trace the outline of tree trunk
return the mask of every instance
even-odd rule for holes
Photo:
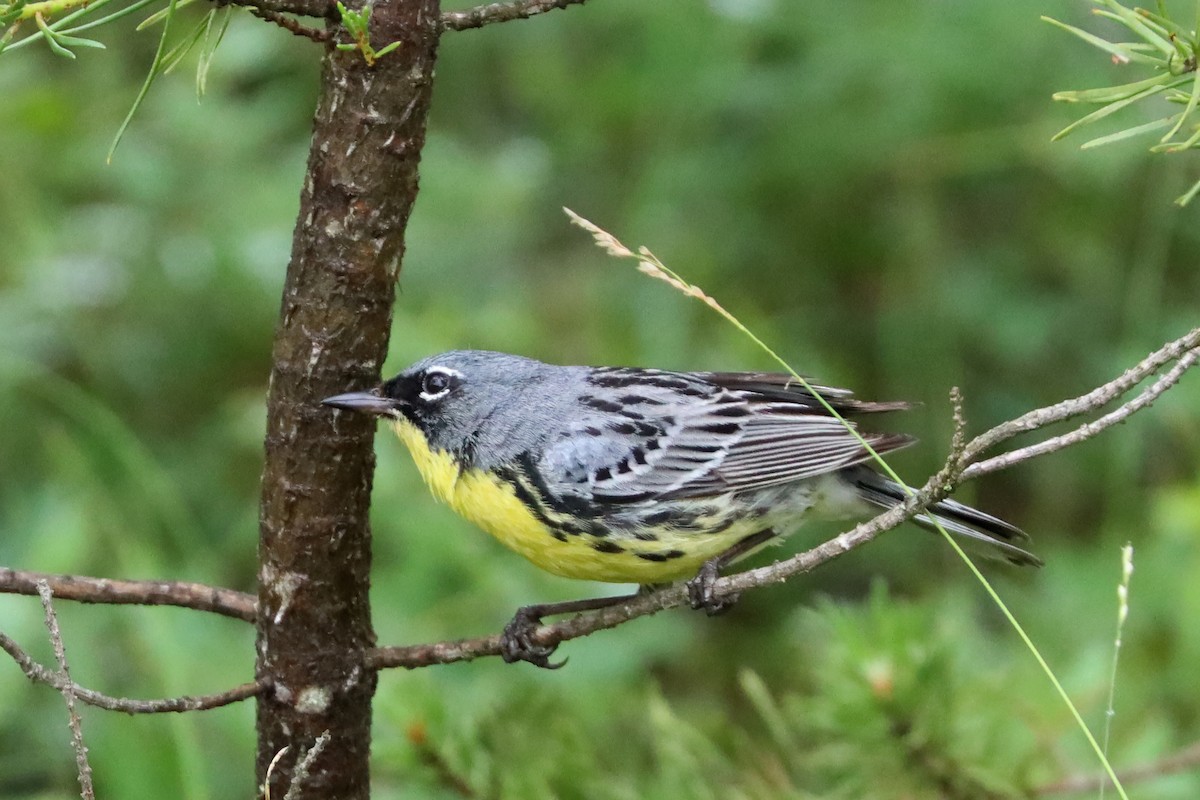
[[[374,385],[387,349],[396,281],[404,248],[404,231],[418,188],[418,162],[424,139],[439,28],[439,0],[385,0],[376,5],[369,27],[376,49],[398,39],[404,44],[369,67],[360,53],[326,48],[311,148],[273,350],[260,519],[257,675],[272,678],[275,689],[259,700],[257,768],[260,787],[276,754],[288,748],[270,771],[271,794],[281,799],[291,784],[295,766],[324,732],[329,738],[302,778],[304,800],[368,798],[371,703],[377,677],[363,666],[363,652],[374,644],[368,596],[371,556],[368,510],[373,470],[373,420],[357,415],[336,415],[318,402],[325,396]]]

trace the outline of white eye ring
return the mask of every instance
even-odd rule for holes
[[[432,402],[440,399],[450,392],[456,379],[461,379],[461,372],[445,367],[435,366],[426,370],[422,376],[421,383],[422,388],[419,394],[420,399],[426,402]]]

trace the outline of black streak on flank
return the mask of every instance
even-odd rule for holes
[[[644,560],[654,562],[664,562],[673,559],[682,557],[685,553],[681,550],[674,549],[659,553],[637,553],[636,556]]]
[[[551,492],[542,478],[532,457],[528,452],[518,457],[517,465],[522,475],[536,494],[537,506],[549,509],[565,521],[548,520],[547,524],[564,528],[571,527],[580,529],[572,532],[590,532],[595,519],[604,513],[586,499],[566,494],[559,495]],[[572,520],[586,527],[571,524],[568,520]],[[528,502],[522,497],[522,502]],[[543,520],[545,515],[539,515]]]
[[[499,473],[499,477],[512,487],[516,496],[525,508],[530,511],[555,539],[565,542],[569,535],[587,534],[597,538],[608,536],[612,532],[594,519],[583,518],[563,511],[546,502],[544,490],[538,487],[527,484],[519,472],[506,470]],[[557,519],[547,513],[547,509],[558,512]]]
[[[613,542],[605,540],[601,540],[593,543],[592,546],[597,552],[613,554],[625,552],[623,548]]]

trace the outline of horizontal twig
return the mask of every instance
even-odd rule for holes
[[[582,4],[586,0],[515,0],[511,2],[500,2],[482,5],[463,11],[443,12],[442,17],[442,25],[444,29],[457,31],[480,28],[490,24],[528,18],[549,11],[566,8],[572,5]]]
[[[293,14],[301,16],[325,18],[336,18],[336,5],[334,0],[215,0],[216,5],[235,5],[256,8],[260,10],[277,14]]]
[[[286,14],[255,5],[250,5],[247,10],[255,16],[272,23],[294,34],[319,43],[326,42],[331,38],[331,34],[328,30],[315,28],[303,25],[297,20]]]
[[[1159,371],[1166,365],[1180,359],[1189,351],[1200,347],[1200,327],[1163,346],[1113,380],[1081,396],[1028,412],[1013,420],[1003,423],[976,437],[968,445],[964,452],[964,463],[976,462],[983,452],[1022,433],[1034,431],[1052,424],[1096,411],[1112,402],[1130,390],[1143,380]]]
[[[47,583],[56,599],[71,600],[85,603],[175,606],[214,613],[250,622],[256,619],[256,599],[253,595],[224,588],[189,582],[122,580],[73,575],[50,574],[0,567],[0,595],[5,593],[38,596],[38,582]]]
[[[963,471],[963,479],[967,480],[1013,466],[1018,463],[1065,448],[1091,438],[1106,429],[1126,419],[1134,413],[1150,405],[1161,395],[1177,383],[1184,373],[1200,360],[1200,349],[1193,349],[1185,353],[1170,370],[1128,402],[1109,413],[1070,432],[972,464]]]
[[[9,654],[31,681],[53,687],[61,692],[70,691],[77,700],[96,707],[131,714],[145,714],[171,712],[182,712],[206,710],[236,703],[263,693],[270,685],[268,680],[262,679],[235,687],[226,691],[208,695],[145,700],[116,697],[88,689],[72,682],[61,674],[38,663],[8,636],[0,632],[0,648]]]

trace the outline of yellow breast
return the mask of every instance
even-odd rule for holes
[[[720,535],[666,532],[655,542],[644,542],[630,538],[621,540],[622,552],[600,552],[592,546],[600,539],[586,534],[571,534],[563,542],[520,501],[511,485],[482,470],[460,470],[448,452],[431,450],[424,434],[410,422],[403,420],[392,423],[396,433],[408,448],[424,481],[437,499],[447,503],[453,510],[541,568],[554,574],[577,579],[625,583],[665,583],[692,577],[706,560],[719,554],[750,531],[730,530]],[[662,563],[638,558],[637,553],[662,552],[680,549],[685,554]]]

